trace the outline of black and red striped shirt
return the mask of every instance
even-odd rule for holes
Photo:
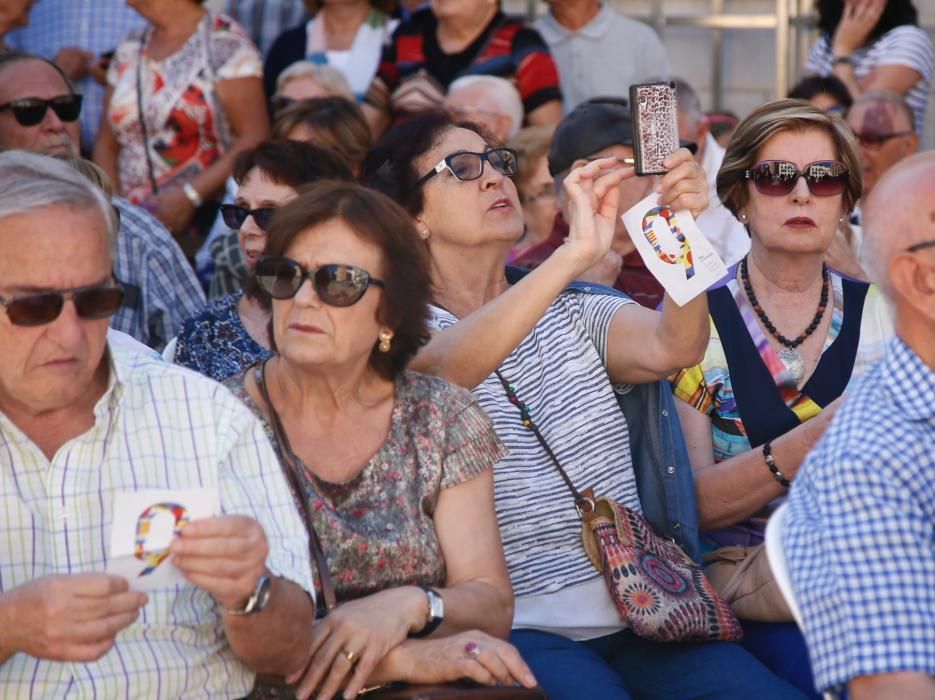
[[[414,14],[409,22],[401,24],[394,33],[392,43],[385,47],[377,74],[364,100],[371,105],[399,116],[440,105],[448,87],[455,79],[469,75],[491,75],[511,80],[519,90],[526,114],[553,100],[561,100],[558,71],[547,46],[537,31],[524,23],[522,19],[508,16],[499,11],[477,38],[461,52],[450,54],[443,52],[437,41],[437,20],[429,8]]]

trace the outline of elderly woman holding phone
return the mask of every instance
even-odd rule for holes
[[[299,502],[322,546],[320,603],[333,582],[338,605],[316,624],[306,672],[297,675],[299,697],[329,698],[339,691],[351,698],[366,685],[384,681],[439,682],[467,676],[483,683],[536,683],[514,648],[495,637],[507,637],[514,606],[494,511],[491,465],[505,453],[490,421],[470,393],[441,380],[405,370],[409,360],[428,337],[429,260],[409,217],[383,195],[351,183],[321,182],[307,189],[277,212],[267,230],[268,244],[254,271],[260,286],[271,298],[271,340],[276,356],[229,380],[228,385],[263,421],[286,466],[295,465]]]
[[[579,489],[589,488],[639,511],[649,511],[658,495],[638,488],[634,464],[643,453],[635,436],[653,422],[663,436],[651,452],[665,466],[676,452],[670,389],[658,381],[701,358],[708,338],[707,307],[704,295],[679,308],[666,298],[661,313],[641,307],[624,296],[594,285],[568,288],[575,278],[607,253],[614,235],[620,183],[636,174],[613,157],[577,164],[563,183],[572,202],[569,238],[552,256],[518,282],[504,274],[506,256],[523,231],[522,213],[512,177],[517,172],[514,152],[494,145],[475,124],[454,122],[445,114],[428,114],[396,127],[368,157],[369,182],[392,194],[415,219],[432,257],[436,333],[414,362],[416,368],[435,373],[472,390],[511,452],[493,468],[497,511],[516,602],[511,638],[551,698],[726,698],[731,697],[792,698],[798,695],[735,643],[657,643],[635,636],[623,621],[602,578],[589,561],[581,542],[581,524],[568,490],[542,443],[527,429],[498,374],[528,407],[544,438]],[[658,188],[662,203],[699,213],[707,204],[705,175],[686,149],[668,155]],[[637,384],[656,382],[656,405],[631,423],[620,412],[614,389],[642,394]],[[669,519],[663,533],[693,550],[689,528]]]

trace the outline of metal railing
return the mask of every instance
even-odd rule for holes
[[[661,34],[665,27],[692,27],[711,30],[711,61],[712,71],[711,88],[712,108],[718,110],[724,107],[724,30],[773,30],[775,39],[774,57],[775,61],[774,84],[774,96],[784,96],[802,72],[809,50],[816,38],[817,17],[813,11],[813,0],[775,0],[775,12],[755,14],[725,13],[725,0],[709,0],[709,12],[705,14],[669,14],[665,12],[666,0],[651,0],[649,15],[635,15],[618,6],[627,16],[646,22]],[[534,19],[541,11],[541,0],[525,0],[527,16]],[[935,26],[922,26],[927,32],[935,39]]]

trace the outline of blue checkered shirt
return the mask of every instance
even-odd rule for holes
[[[805,623],[805,633],[817,687],[823,691],[858,677],[906,670],[935,674],[935,433],[935,373],[902,340],[894,339],[885,359],[860,379],[842,406],[829,430],[809,455],[792,488],[784,544]]]
[[[136,11],[128,7],[124,0],[42,0],[34,5],[29,14],[29,25],[7,35],[6,42],[12,47],[51,59],[62,49],[68,47],[81,48],[97,56],[112,50],[132,30],[145,24],[144,20]],[[89,76],[75,86],[84,96],[81,119],[82,148],[86,151],[91,151],[101,118],[104,89]]]
[[[167,229],[150,213],[120,197],[113,197],[113,203],[120,212],[121,221],[114,269],[116,276],[127,288],[124,303],[112,320],[111,327],[127,334],[155,349],[161,350],[169,340],[177,334],[182,321],[200,312],[206,305],[204,293],[187,259]]]
[[[237,21],[247,32],[254,43],[264,55],[282,32],[298,25],[309,18],[302,0],[226,0],[225,13]]]

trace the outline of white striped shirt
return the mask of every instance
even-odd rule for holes
[[[918,135],[923,132],[927,105],[935,71],[935,58],[932,43],[925,31],[914,25],[902,25],[892,29],[867,46],[856,50],[852,56],[855,75],[859,82],[877,68],[886,65],[899,65],[906,66],[920,73],[922,77],[908,92],[905,97],[915,116],[914,127]],[[832,75],[832,58],[831,43],[828,35],[823,35],[811,51],[805,67],[806,73],[817,75]]]
[[[578,490],[593,488],[596,495],[609,496],[639,512],[640,508],[629,448],[629,434],[606,371],[606,350],[609,327],[615,311],[632,300],[608,295],[565,293],[554,301],[532,331],[502,363],[500,370],[529,408],[531,415]],[[583,550],[580,524],[571,494],[532,432],[521,425],[518,409],[508,402],[504,389],[494,374],[473,391],[495,425],[498,434],[509,449],[509,455],[494,466],[496,507],[506,559],[516,598],[554,593],[600,577]],[[458,320],[444,310],[433,308],[435,326],[444,328]]]
[[[311,572],[306,534],[275,455],[257,419],[226,388],[195,373],[138,352],[109,344],[111,371],[107,390],[94,408],[95,426],[62,446],[51,461],[1,412],[0,422],[0,593],[45,575],[104,571],[108,562],[114,496],[121,491],[217,487],[223,513],[248,515],[261,522],[269,542],[269,570],[311,591]],[[59,663],[17,654],[0,666],[0,695],[5,698],[135,698],[177,700],[181,698],[234,698],[248,694],[255,676],[230,650],[214,600],[206,591],[186,584],[152,592],[138,620],[119,634],[114,648],[95,663]]]

